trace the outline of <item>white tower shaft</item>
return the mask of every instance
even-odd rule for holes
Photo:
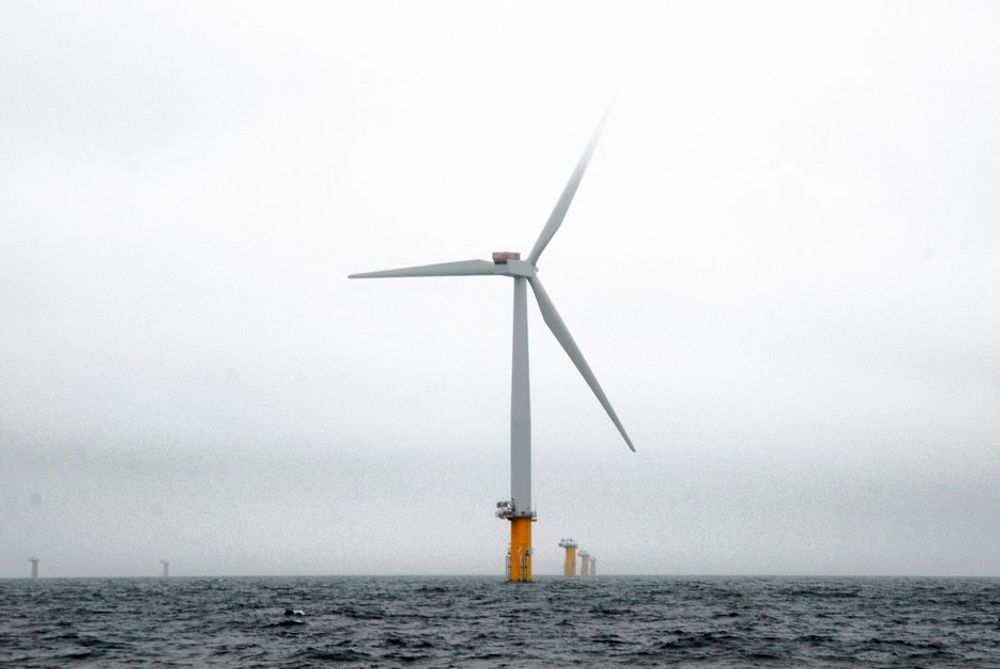
[[[530,515],[532,509],[531,490],[531,427],[530,404],[529,359],[527,322],[527,280],[522,277],[514,277],[514,284],[511,411],[511,496],[516,516]]]

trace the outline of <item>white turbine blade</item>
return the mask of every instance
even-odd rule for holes
[[[388,270],[354,274],[348,275],[350,279],[363,278],[425,277],[436,276],[492,275],[496,272],[494,263],[484,260],[468,260]]]
[[[537,260],[561,225],[588,165],[589,161],[598,141],[611,108],[610,104],[603,115],[575,169],[564,189],[547,222],[528,257],[528,261],[533,265],[537,264]]]
[[[561,345],[586,381],[632,451],[636,450],[615,412],[592,371],[537,277],[533,276],[529,280],[544,321]]]

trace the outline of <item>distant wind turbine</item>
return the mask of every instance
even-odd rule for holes
[[[634,452],[635,447],[588,364],[537,276],[537,261],[561,225],[584,174],[608,115],[609,108],[602,117],[585,150],[526,260],[521,260],[519,252],[494,252],[491,260],[468,260],[349,275],[349,278],[380,278],[491,275],[512,277],[514,281],[511,416],[511,499],[498,503],[497,516],[511,521],[511,541],[508,557],[508,578],[512,581],[532,581],[531,522],[537,518],[531,502],[531,445],[529,371],[526,288],[530,285],[545,323],[566,352],[609,416],[630,449]]]

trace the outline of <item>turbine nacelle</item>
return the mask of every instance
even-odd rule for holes
[[[514,252],[504,251],[502,252],[492,252],[492,258],[496,274],[514,276],[518,276],[529,278],[534,275],[537,269],[532,263],[521,260],[520,252]]]
[[[499,275],[503,275],[517,277],[531,278],[536,274],[537,268],[527,261],[517,259],[500,262],[494,261],[495,273]]]

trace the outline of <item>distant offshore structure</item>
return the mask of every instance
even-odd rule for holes
[[[166,560],[160,560],[163,568],[162,573],[162,578],[166,580],[169,576],[169,568],[170,562]]]
[[[564,577],[572,577],[576,576],[576,557],[578,544],[572,539],[565,538],[560,540],[558,546],[565,548]]]
[[[32,556],[28,560],[31,564],[31,579],[37,580],[39,576],[38,571],[39,562],[39,558]]]
[[[510,581],[528,582],[532,580],[532,522],[537,519],[531,498],[531,432],[527,310],[527,286],[530,285],[544,321],[594,393],[633,453],[635,448],[592,371],[537,276],[538,259],[561,225],[587,167],[608,115],[610,107],[602,117],[526,261],[517,252],[494,252],[491,260],[468,260],[349,275],[349,278],[384,278],[485,275],[505,276],[513,279],[513,333],[510,443],[511,447],[511,498],[497,503],[496,515],[511,522],[511,538],[507,556],[507,576]]]

